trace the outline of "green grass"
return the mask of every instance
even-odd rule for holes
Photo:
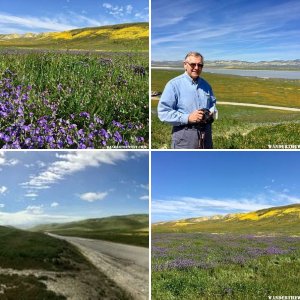
[[[41,225],[31,229],[34,231],[45,231],[61,235],[70,236],[74,236],[86,238],[99,239],[115,242],[139,246],[145,247],[149,247],[149,223],[148,215],[140,215],[115,216],[106,218],[96,219],[90,219],[82,221],[60,224]]]
[[[92,53],[75,54],[60,52],[10,52],[0,56],[0,74],[4,74],[7,69],[14,73],[13,80],[14,85],[32,85],[32,89],[31,93],[32,101],[39,95],[43,95],[52,102],[58,103],[61,117],[67,117],[72,113],[78,113],[85,110],[91,114],[98,114],[108,123],[115,119],[121,122],[140,122],[146,126],[148,122],[148,80],[147,76],[140,76],[135,74],[131,67],[137,65],[143,67],[147,70],[148,66],[148,55],[135,53],[123,54],[105,54],[101,55]],[[105,63],[100,59],[111,59],[111,63]],[[41,102],[41,110],[43,110],[43,106]]]
[[[219,119],[214,122],[213,127],[213,136],[214,148],[219,149],[268,149],[269,147],[285,145],[300,145],[300,126],[299,122],[300,118],[300,112],[294,112],[268,109],[264,108],[244,107],[225,105],[218,105]],[[210,82],[219,101],[223,101],[249,103],[291,107],[300,107],[300,80],[294,80],[270,79],[248,78],[246,77],[204,73],[203,77]],[[153,148],[170,148],[172,127],[167,124],[160,122],[156,114],[158,100],[152,100],[152,125],[151,129],[152,139],[151,143]],[[181,71],[167,70],[152,70],[152,90],[162,91],[167,81],[177,75],[181,74]]]
[[[7,78],[12,79],[12,86],[32,87],[29,94],[29,99],[25,106],[29,107],[25,111],[25,124],[37,123],[38,119],[44,116],[50,116],[54,118],[76,123],[77,130],[82,129],[86,132],[91,131],[90,122],[84,118],[79,117],[81,112],[86,112],[90,114],[92,121],[95,114],[104,122],[103,128],[113,136],[116,129],[120,131],[113,122],[117,121],[122,127],[123,142],[128,141],[129,145],[134,146],[147,147],[148,143],[149,106],[148,91],[148,55],[144,53],[133,52],[129,53],[110,53],[78,52],[21,51],[6,51],[0,54],[0,80]],[[7,118],[0,121],[0,131],[4,132],[16,121],[16,117],[11,120]],[[50,105],[57,107],[57,111],[54,117]],[[134,68],[140,68],[144,73],[137,73]],[[46,99],[50,103],[47,107],[44,102]],[[33,113],[33,117],[28,117],[29,113]],[[142,141],[137,140],[142,136]]]
[[[203,73],[201,76],[211,84],[215,95],[218,101],[234,102],[260,104],[268,105],[281,106],[300,108],[300,80],[274,79],[266,79],[251,77],[205,73],[205,68]],[[153,69],[151,73],[152,86],[151,89],[157,91],[163,91],[165,85],[170,79],[183,73],[183,71],[169,70],[161,70]]]
[[[300,122],[300,113],[296,112],[290,112],[274,110],[262,108],[240,107],[225,105],[218,105],[219,115],[219,119],[213,123],[213,140],[215,149],[267,149],[271,146],[282,145],[300,145]],[[170,148],[171,142],[171,126],[160,121],[156,115],[152,114],[152,125],[151,129],[152,133],[152,148]]]
[[[291,256],[286,255],[271,257],[264,257],[250,262],[243,266],[236,264],[218,267],[213,269],[205,270],[197,268],[159,272],[152,272],[152,299],[163,299],[167,300],[184,299],[188,300],[205,299],[231,299],[242,300],[247,299],[251,300],[268,299],[268,296],[285,295],[299,295],[300,292],[299,287],[300,282],[298,275],[300,271],[300,261],[299,252]]]
[[[25,269],[40,269],[58,271],[77,270],[86,264],[89,265],[89,264],[76,248],[65,241],[60,240],[46,235],[42,233],[32,232],[0,226],[0,267],[5,268],[12,268],[20,270]]]

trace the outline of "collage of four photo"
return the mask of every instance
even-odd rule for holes
[[[0,279],[0,300],[62,299],[79,300],[156,300],[241,299],[300,300],[300,188],[299,184],[300,152],[300,45],[298,37],[300,30],[300,2],[295,0],[246,1],[242,0],[208,1],[109,0],[2,1],[0,5]]]

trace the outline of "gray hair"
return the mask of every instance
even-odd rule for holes
[[[184,60],[185,62],[187,58],[191,56],[197,57],[201,57],[201,58],[204,63],[204,59],[203,55],[198,52],[190,51],[192,52],[187,53],[186,57],[185,55],[185,60]]]

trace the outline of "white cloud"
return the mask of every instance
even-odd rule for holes
[[[196,198],[190,197],[175,197],[174,200],[167,200],[157,199],[152,201],[151,208],[153,215],[163,215],[171,219],[181,218],[193,216],[208,216],[216,214],[223,214],[239,212],[245,212],[254,211],[275,206],[287,205],[294,203],[300,203],[300,197],[288,195],[283,193],[279,193],[274,191],[269,191],[264,194],[257,194],[251,198],[229,199]]]
[[[145,195],[143,196],[142,196],[138,199],[143,200],[149,200],[149,195]]]
[[[5,152],[0,150],[0,165],[14,166],[14,165],[18,164],[19,161],[16,159],[8,159],[6,158],[6,154]],[[1,19],[1,14],[0,16],[0,21]],[[0,23],[1,25],[1,20]]]
[[[38,205],[35,209],[31,207],[21,211],[12,213],[8,213],[0,212],[0,225],[7,226],[14,226],[22,228],[28,228],[39,224],[56,223],[70,222],[79,220],[84,218],[78,216],[56,215],[52,215],[41,213],[42,209]]]
[[[1,204],[0,202],[0,208],[4,208],[5,206],[5,204]]]
[[[103,3],[103,5],[102,5],[104,8],[111,9],[113,6],[109,3]]]
[[[8,24],[11,26],[16,27],[20,26],[24,28],[24,27],[28,29],[33,30],[37,29],[57,31],[70,30],[75,28],[76,27],[68,24],[58,22],[54,17],[54,19],[46,18],[39,18],[24,16],[15,16],[1,13],[0,16],[0,26],[3,27],[7,25]],[[14,32],[16,31],[11,31]]]
[[[140,187],[143,189],[149,190],[149,184],[140,184]]]
[[[100,192],[96,193],[92,192],[89,192],[79,195],[80,199],[85,200],[83,201],[93,202],[97,200],[102,200],[109,194],[106,192],[101,192],[103,193]]]
[[[103,3],[102,7],[106,9],[107,13],[115,17],[115,18],[119,19],[122,17],[127,17],[133,13],[134,12],[134,8],[133,6],[129,4],[124,6],[114,5],[110,3]],[[148,14],[147,14],[140,12],[135,12],[134,14],[135,18],[143,19],[144,20],[148,19]]]
[[[36,193],[28,193],[24,195],[26,197],[31,198],[35,198],[39,195]]]
[[[0,189],[0,194],[4,194],[7,190],[7,187],[3,186],[1,186]]]
[[[31,168],[35,166],[34,164],[25,164],[23,165],[27,168]]]
[[[131,14],[132,10],[133,10],[133,6],[131,5],[127,5],[126,8],[126,12],[127,14]]]
[[[73,19],[69,21],[75,23],[79,24],[83,24],[86,28],[86,26],[101,26],[106,25],[109,23],[105,21],[99,22],[99,20],[92,19],[80,14],[73,12],[70,11],[69,13],[72,18]],[[66,18],[66,16],[63,16],[63,18]]]
[[[56,207],[60,205],[58,204],[60,203],[54,202],[53,203],[52,202],[50,206],[52,207]]]
[[[88,152],[70,152],[66,154],[56,154],[57,161],[53,162],[46,170],[41,172],[37,175],[31,176],[29,181],[20,184],[25,188],[31,189],[46,189],[50,187],[50,185],[54,184],[64,179],[65,177],[77,172],[81,171],[89,167],[98,167],[102,164],[106,164],[115,165],[117,162],[126,160],[130,158],[128,152],[115,152],[92,151]]]
[[[44,212],[43,207],[43,205],[38,205],[40,206],[27,206],[26,210],[24,210],[28,213],[33,214],[42,214]]]

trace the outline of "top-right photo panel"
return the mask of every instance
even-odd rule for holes
[[[300,2],[296,0],[251,1],[237,0],[220,1],[216,0],[207,1],[177,0],[179,1],[152,0],[151,43],[151,149],[300,149],[300,21]]]

